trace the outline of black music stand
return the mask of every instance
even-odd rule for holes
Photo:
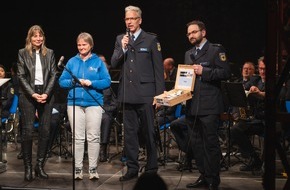
[[[2,140],[3,142],[2,133],[2,122],[0,121],[0,173],[1,173],[5,172],[7,168],[6,163],[7,165],[7,161],[5,160],[3,160],[3,156],[2,153],[3,149],[3,145]],[[3,79],[0,79],[0,90],[1,92],[2,85],[9,81],[10,79],[11,78],[7,78]],[[0,102],[0,119],[2,118],[2,100],[6,99],[4,98],[2,98],[2,94],[1,93]]]
[[[72,157],[72,153],[69,149],[69,141],[68,143],[69,135],[68,135],[70,128],[69,123],[66,117],[68,116],[63,116],[59,113],[56,113],[61,115],[58,115],[52,114],[52,117],[58,117],[54,119],[58,121],[59,122],[56,122],[51,130],[51,140],[49,144],[49,149],[47,155],[48,155],[47,158],[53,154],[55,154],[59,156],[60,157],[64,155],[66,160],[68,157]],[[65,145],[63,145],[62,140],[65,139]],[[55,149],[58,148],[58,152],[54,152],[54,148]]]
[[[112,125],[115,131],[114,130],[115,135],[115,139],[116,153],[114,153],[110,156],[109,157],[108,162],[109,164],[112,160],[112,159],[121,154],[121,162],[124,163],[126,159],[125,157],[124,148],[124,133],[122,117],[122,109],[123,109],[121,105],[119,105],[117,109],[117,113],[113,120]],[[117,98],[118,91],[119,81],[111,81],[111,87],[110,87],[115,97]],[[119,138],[118,129],[122,130],[121,131],[121,146],[122,150],[120,152],[119,147]]]
[[[231,160],[230,162],[231,152],[231,139],[230,130],[233,120],[231,113],[233,107],[242,107],[246,108],[248,107],[248,103],[247,98],[244,87],[243,88],[243,83],[239,82],[225,82],[221,85],[223,85],[223,92],[226,99],[225,100],[228,108],[227,111],[227,127],[226,125],[227,133],[227,151],[226,155],[223,156],[222,160],[227,168],[231,166]],[[227,161],[226,163],[226,159],[227,157]]]

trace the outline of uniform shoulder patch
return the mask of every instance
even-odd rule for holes
[[[219,53],[219,57],[221,61],[226,61],[227,60],[226,55],[225,53]]]
[[[157,50],[160,51],[161,51],[161,46],[159,42],[157,42]]]
[[[14,94],[14,88],[10,88],[10,93],[13,94]]]

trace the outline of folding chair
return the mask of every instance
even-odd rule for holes
[[[6,135],[5,141],[6,140],[5,144],[7,144],[7,140],[12,141],[10,142],[14,141],[16,146],[16,149],[18,149],[17,137],[18,135],[19,118],[18,107],[18,95],[14,94],[14,95],[11,106],[9,110],[9,116],[1,119],[2,124],[4,125],[4,129],[3,134],[7,134]]]

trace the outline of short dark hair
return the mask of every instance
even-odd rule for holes
[[[186,24],[188,25],[185,26],[189,27],[191,25],[198,25],[199,29],[202,30],[206,30],[205,24],[201,21],[199,20],[194,20],[192,21]]]
[[[6,69],[4,65],[0,64],[0,67],[4,69],[5,73],[6,71]]]

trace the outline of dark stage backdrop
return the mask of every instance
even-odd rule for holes
[[[68,1],[63,0],[53,1],[38,1],[34,0],[18,1],[12,0],[1,6],[1,32],[2,36],[1,45],[1,64],[9,68],[12,63],[16,61],[18,49],[24,47],[27,31],[31,25],[38,24],[42,26],[46,34],[47,40],[47,46],[55,50],[56,57],[56,61],[63,55],[66,61],[77,53],[76,42],[77,35],[81,32],[88,32],[93,35],[95,43],[94,52],[104,54],[109,61],[113,51],[116,34],[117,35],[125,31],[124,16],[124,7],[131,4],[139,6],[143,12],[143,19],[142,28],[146,31],[158,34],[161,44],[164,58],[170,56],[174,58],[177,63],[183,63],[184,52],[191,47],[186,36],[186,23],[194,19],[199,19],[205,22],[207,29],[208,39],[214,43],[220,43],[226,48],[229,60],[232,63],[233,73],[239,75],[240,66],[244,61],[249,60],[256,62],[257,58],[262,55],[265,43],[265,33],[266,15],[265,11],[266,1],[262,0],[141,0],[137,1],[115,0],[110,0],[100,1],[94,0]]]

